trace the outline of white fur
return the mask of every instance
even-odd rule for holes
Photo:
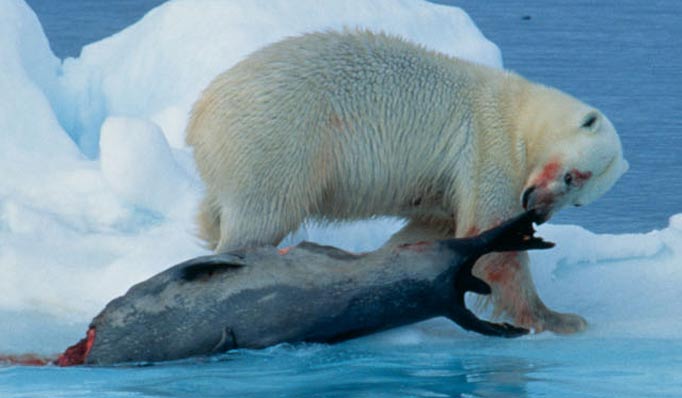
[[[257,51],[215,79],[195,104],[187,132],[187,142],[193,147],[197,164],[207,189],[199,220],[201,233],[210,246],[220,251],[243,246],[275,244],[309,218],[327,221],[367,218],[379,215],[402,216],[412,221],[393,239],[393,243],[475,233],[520,212],[522,191],[537,183],[533,201],[548,204],[548,214],[567,204],[585,204],[604,193],[626,169],[618,136],[609,121],[596,110],[559,91],[531,83],[517,75],[442,55],[395,37],[363,31],[314,33],[287,39]],[[565,186],[563,175],[574,168],[594,176],[578,187]],[[555,181],[536,181],[549,162],[560,162],[560,172]],[[534,291],[529,277],[520,277],[521,288]],[[587,128],[580,127],[591,114],[598,118]]]

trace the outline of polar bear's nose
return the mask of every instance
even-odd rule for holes
[[[541,185],[538,187],[536,184],[525,189],[521,198],[521,203],[524,210],[535,210],[537,217],[536,223],[539,225],[548,220],[551,216],[555,204],[556,196],[552,191]]]

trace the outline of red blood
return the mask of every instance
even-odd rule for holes
[[[66,349],[66,350],[55,362],[56,365],[65,367],[66,366],[80,365],[84,364],[91,349],[94,343],[96,332],[94,327],[92,327],[87,331],[86,338],[82,339],[74,345]]]
[[[537,185],[545,185],[552,181],[556,178],[559,171],[561,167],[559,161],[552,161],[545,165],[542,171],[537,180]]]
[[[486,280],[491,283],[504,284],[509,283],[515,272],[517,272],[520,267],[520,263],[517,257],[517,252],[508,252],[500,254],[492,260],[489,259],[485,266]]]
[[[283,255],[285,255],[289,253],[295,246],[290,246],[278,250],[278,254]]]
[[[467,237],[469,237],[477,235],[480,233],[480,229],[478,227],[474,226],[473,226],[469,228],[464,236]]]
[[[432,242],[421,241],[421,242],[412,243],[408,243],[399,245],[399,248],[421,252],[428,250],[431,246]]]
[[[578,186],[582,186],[586,181],[590,179],[592,175],[591,171],[582,172],[579,170],[575,168],[571,170],[571,174],[573,175],[573,179],[574,183]]]

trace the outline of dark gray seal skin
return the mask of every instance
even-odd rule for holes
[[[471,274],[472,266],[480,256],[495,251],[511,251],[548,248],[554,245],[534,236],[532,222],[538,217],[530,211],[476,237],[382,248],[367,254],[352,254],[333,247],[304,242],[282,255],[273,247],[201,257],[179,264],[133,287],[123,296],[113,300],[91,323],[87,339],[67,350],[65,364],[113,364],[131,362],[156,362],[224,352],[235,348],[262,348],[280,343],[313,342],[333,343],[439,316],[448,317],[465,329],[492,336],[514,337],[527,333],[525,329],[480,320],[464,306],[464,294],[468,291],[489,295],[491,287]]]

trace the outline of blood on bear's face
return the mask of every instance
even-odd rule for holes
[[[541,214],[545,221],[558,209],[567,205],[573,195],[569,195],[574,191],[580,190],[589,181],[592,176],[592,171],[582,171],[576,168],[566,171],[563,170],[562,165],[559,161],[554,160],[546,164],[541,170],[539,174],[533,181],[530,186],[524,189],[521,200],[522,207],[526,210],[531,209],[535,209]],[[583,204],[575,201],[572,205],[579,206]]]
[[[556,149],[539,163],[531,173],[521,192],[521,205],[525,210],[535,208],[547,220],[558,210],[567,205],[581,206],[589,203],[601,196],[627,171],[628,165],[622,155],[621,144],[614,127],[607,118],[597,111],[591,109],[584,116],[575,132],[564,139],[560,139],[549,146]],[[548,138],[554,138],[551,133]]]

